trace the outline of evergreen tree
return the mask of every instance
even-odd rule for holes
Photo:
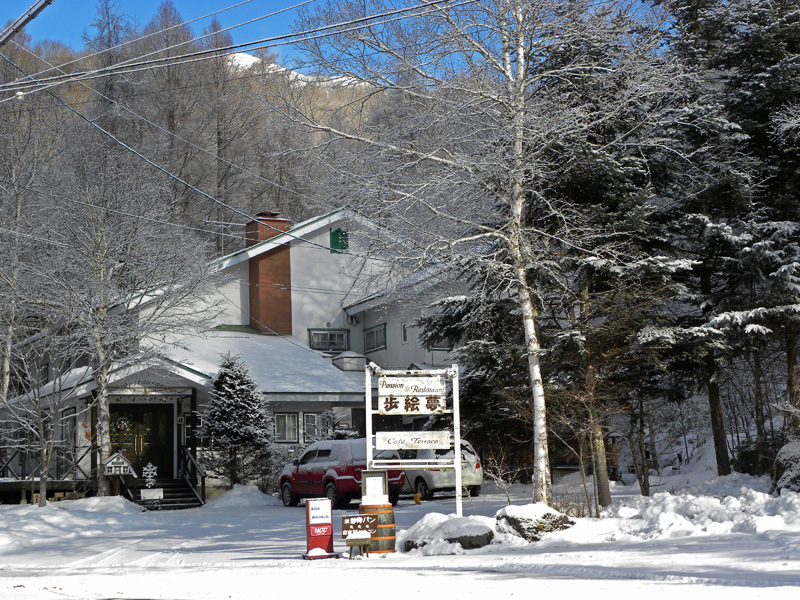
[[[693,63],[704,79],[707,102],[719,106],[718,122],[724,126],[716,138],[693,136],[696,154],[714,157],[703,166],[709,176],[701,186],[686,186],[684,199],[675,204],[680,216],[673,221],[686,256],[696,261],[693,290],[697,308],[693,323],[724,334],[708,351],[706,363],[709,399],[716,395],[719,409],[719,369],[740,357],[750,357],[758,446],[765,445],[762,355],[779,347],[786,358],[786,406],[800,406],[800,379],[797,361],[800,315],[797,279],[800,236],[799,213],[798,138],[792,135],[792,115],[800,99],[800,14],[792,0],[723,2],[719,0],[677,0],[667,3],[676,15],[676,50]],[[719,456],[726,454],[724,432],[714,432]],[[735,157],[735,163],[721,157]]]
[[[239,356],[223,355],[218,373],[213,382],[209,402],[203,416],[203,424],[199,433],[206,442],[207,449],[203,457],[203,463],[211,475],[227,479],[231,485],[270,477],[274,448],[272,440],[273,425],[263,396],[247,365]]]

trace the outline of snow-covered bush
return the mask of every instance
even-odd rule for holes
[[[779,492],[786,490],[796,492],[800,492],[800,441],[793,441],[783,446],[779,451],[776,457],[776,476],[775,489]]]

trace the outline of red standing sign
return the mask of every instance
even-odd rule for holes
[[[307,559],[328,558],[339,556],[333,552],[332,501],[326,497],[321,499],[309,499],[305,500],[306,513],[307,552],[302,556]]]

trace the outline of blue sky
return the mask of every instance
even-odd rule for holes
[[[33,38],[34,42],[49,39],[60,41],[77,49],[83,48],[82,34],[91,25],[96,13],[97,0],[56,0],[28,25],[26,30]],[[242,43],[289,32],[295,14],[289,11],[231,31],[235,43]],[[302,0],[254,0],[244,5],[217,15],[224,28],[297,4]],[[185,21],[237,4],[242,0],[172,0],[175,6]],[[143,26],[153,17],[162,0],[118,0],[121,12],[135,20]],[[8,22],[17,18],[34,4],[36,0],[1,0],[0,5],[0,23],[3,29]],[[199,36],[210,19],[191,24],[195,32]],[[292,53],[289,47],[284,46],[275,49],[281,57],[290,57]]]

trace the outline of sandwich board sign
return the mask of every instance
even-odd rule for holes
[[[401,469],[454,468],[456,490],[462,490],[460,452],[453,452],[453,459],[446,458],[420,461],[375,458],[375,453],[385,450],[444,449],[461,447],[459,400],[459,374],[457,365],[442,369],[420,370],[385,370],[370,362],[365,368],[367,469]],[[373,420],[374,416],[414,416],[452,414],[452,429],[443,431],[374,431]],[[456,512],[459,517],[463,515],[461,493],[456,493]],[[447,391],[448,379],[452,388],[452,408],[447,407]],[[373,377],[377,377],[377,401],[375,405],[372,399]]]
[[[311,560],[321,558],[330,558],[339,556],[333,552],[333,535],[332,502],[329,498],[318,498],[314,499],[306,499],[305,503],[306,509],[307,552],[302,557]]]

